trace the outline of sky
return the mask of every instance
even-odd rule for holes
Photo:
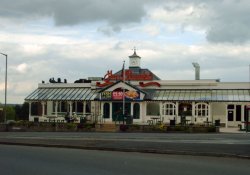
[[[8,54],[8,88],[7,103],[23,103],[25,97],[35,90],[42,81],[48,82],[51,77],[65,79],[70,83],[80,78],[97,77],[103,77],[107,70],[117,71],[121,69],[124,59],[128,68],[129,56],[133,54],[133,48],[136,47],[137,53],[141,58],[141,67],[149,69],[163,80],[194,80],[195,74],[192,62],[198,62],[201,70],[200,79],[219,79],[223,82],[249,82],[250,44],[250,0],[211,0],[207,1],[201,0],[20,0],[16,1],[6,0],[0,0],[0,52]],[[0,103],[4,103],[5,57],[0,55]]]

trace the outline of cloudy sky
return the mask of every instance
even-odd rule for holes
[[[0,52],[8,54],[8,103],[23,103],[25,97],[34,90],[43,79],[46,83],[52,77],[65,79],[73,83],[76,79],[97,76],[103,76],[109,68],[115,71],[121,69],[124,58],[128,67],[128,56],[133,54],[132,48],[136,47],[138,55],[142,57],[141,67],[150,69],[162,79],[171,80],[194,80],[194,69],[191,62],[199,62],[201,69],[201,79],[220,79],[224,82],[233,81],[249,82],[250,44],[250,0],[211,0],[207,1],[199,0],[20,0],[16,1],[6,0],[0,0]],[[5,57],[0,55],[0,102],[4,103],[4,85]]]

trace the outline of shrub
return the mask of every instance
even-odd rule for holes
[[[77,127],[77,124],[73,123],[67,123],[66,126],[67,129],[73,129]]]
[[[125,132],[128,128],[128,126],[126,125],[120,125],[120,131],[121,131]]]

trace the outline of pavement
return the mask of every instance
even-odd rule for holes
[[[243,131],[238,131],[234,128],[222,128],[220,133],[204,133],[200,134],[196,133],[195,134],[185,133],[107,133],[85,132],[0,132],[0,144],[13,145],[39,146],[46,147],[69,148],[79,149],[96,150],[131,152],[153,153],[162,154],[192,155],[203,156],[228,157],[232,157],[250,159],[250,134]]]
[[[237,127],[231,127],[225,128],[227,127],[221,127],[220,130],[221,133],[246,133],[246,131],[242,131]]]

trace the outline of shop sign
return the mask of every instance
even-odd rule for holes
[[[125,92],[123,95],[123,91],[105,91],[101,93],[101,99],[104,100],[123,100],[123,96],[124,96],[126,100],[140,100],[140,92],[131,90],[125,90]]]
[[[108,100],[112,99],[112,92],[110,91],[105,91],[101,93],[101,98],[105,100]]]
[[[112,100],[122,100],[123,98],[123,92],[121,91],[113,91],[112,94]]]
[[[125,70],[123,74],[123,72],[120,74],[113,74],[112,71],[107,71],[106,75],[104,77],[104,81],[109,81],[111,80],[116,81],[125,79],[123,80],[127,81],[140,81],[153,80],[153,76],[152,73],[145,72],[145,73],[138,74],[134,74],[131,70]]]

